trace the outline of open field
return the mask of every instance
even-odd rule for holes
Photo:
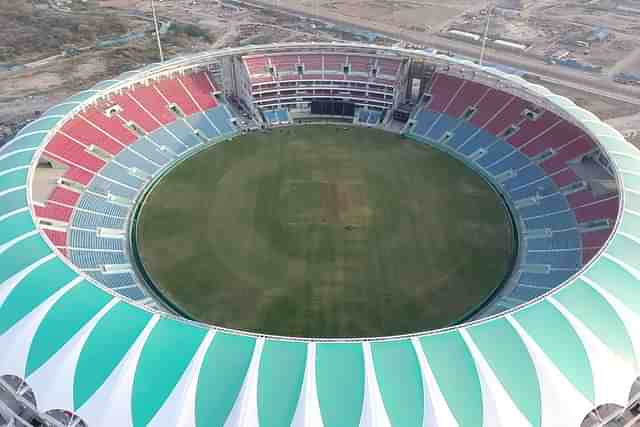
[[[244,136],[203,152],[170,172],[149,196],[140,216],[139,241],[141,258],[150,275],[172,302],[196,319],[228,327],[293,336],[339,337],[398,334],[446,326],[482,303],[509,271],[513,239],[509,218],[498,195],[480,177],[459,162],[438,151],[378,130],[318,126],[293,128]]]

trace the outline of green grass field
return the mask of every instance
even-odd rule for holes
[[[408,333],[450,325],[483,302],[501,282],[510,268],[513,244],[511,222],[499,196],[482,178],[458,161],[438,151],[378,130],[324,126],[308,126],[247,135],[209,149],[184,162],[164,177],[148,197],[140,215],[138,239],[142,264],[166,297],[193,318],[221,326],[280,335],[326,337],[373,336]]]

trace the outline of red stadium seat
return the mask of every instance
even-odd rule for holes
[[[201,110],[208,110],[217,106],[217,102],[212,94],[216,91],[204,71],[197,73],[181,76],[179,79],[198,105]]]
[[[455,77],[444,74],[436,74],[431,89],[431,99],[428,105],[428,109],[432,111],[439,112],[444,111],[448,104],[449,104],[463,84],[463,80]]]
[[[516,147],[520,147],[529,142],[543,133],[548,131],[550,127],[557,124],[560,119],[553,113],[546,111],[535,120],[525,120],[520,123],[519,128],[514,134],[507,138],[507,142]]]
[[[579,223],[603,219],[608,219],[614,222],[617,216],[619,200],[617,195],[596,202],[579,207],[574,210],[577,219]]]
[[[67,207],[54,204],[47,204],[45,207],[35,206],[35,212],[37,217],[49,219],[62,222],[68,222],[72,214],[73,209],[71,207]]]
[[[177,105],[185,115],[190,115],[200,111],[200,109],[186,91],[176,78],[170,78],[161,80],[155,83],[155,86],[162,95],[165,100],[167,105],[172,103]]]
[[[502,92],[500,97],[507,100],[504,108],[495,113],[484,126],[484,128],[487,132],[498,135],[510,126],[515,125],[523,119],[523,113],[529,104],[528,102],[516,97],[512,97],[509,101],[508,94]],[[496,96],[493,90],[487,95]],[[478,117],[479,122],[480,121],[485,119]],[[475,116],[471,121],[474,122]]]
[[[487,93],[477,105],[477,112],[471,117],[470,122],[477,127],[483,128],[489,121],[498,120],[493,126],[495,126],[503,129],[512,124],[512,116],[517,113],[518,117],[521,113],[518,109],[519,105],[511,103],[514,96],[505,92],[493,89]],[[500,118],[505,111],[511,112],[503,118]]]
[[[579,180],[579,178],[574,171],[569,168],[565,169],[552,175],[551,174],[551,179],[555,182],[558,187],[564,187],[575,182]]]
[[[76,141],[84,146],[94,145],[111,154],[115,155],[121,151],[124,147],[124,144],[114,139],[114,137],[98,129],[96,124],[93,125],[78,116],[66,123],[61,130],[62,134],[67,135],[71,140]]]
[[[54,246],[62,246],[60,247],[66,246],[66,238],[67,234],[66,231],[62,231],[44,228],[43,230],[46,235]]]
[[[52,201],[61,204],[69,206],[75,206],[77,202],[80,197],[80,194],[74,191],[58,186],[53,191],[49,197],[49,201]]]
[[[167,124],[176,120],[175,114],[170,111],[168,103],[158,92],[153,86],[139,86],[129,94],[129,95],[145,108],[147,112],[157,121],[163,124]]]
[[[598,248],[602,247],[611,234],[612,230],[611,228],[606,228],[608,229],[603,229],[591,231],[583,232],[582,235],[582,242],[583,248]]]
[[[552,157],[544,161],[541,165],[547,173],[552,173],[566,167],[566,162],[575,159],[591,150],[594,147],[592,141],[585,135],[576,139],[563,147]]]
[[[141,105],[132,98],[128,92],[124,94],[112,97],[112,102],[117,105],[123,110],[118,114],[127,122],[131,121],[148,133],[152,132],[161,126],[161,124],[158,120],[145,110],[146,106]]]
[[[458,94],[447,108],[446,107],[445,113],[455,117],[461,117],[467,108],[476,104],[489,89],[489,88],[476,82],[466,81]]]
[[[125,126],[123,122],[116,116],[108,117],[105,115],[104,110],[100,111],[95,107],[89,109],[83,113],[81,115],[94,125],[101,129],[104,133],[108,134],[111,139],[114,139],[123,145],[127,145],[133,143],[137,138],[136,134]]]
[[[97,157],[90,154],[86,151],[86,147],[58,133],[51,140],[47,145],[45,149],[46,152],[60,159],[65,160],[69,163],[91,171],[96,172],[104,166],[105,162]]]

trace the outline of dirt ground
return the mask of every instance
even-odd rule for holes
[[[582,2],[577,0],[559,3],[555,0],[532,0],[513,1],[499,0],[490,22],[489,32],[491,38],[502,38],[522,43],[530,46],[526,54],[540,58],[546,55],[567,54],[581,62],[602,66],[605,74],[609,77],[620,71],[630,71],[634,65],[628,65],[628,57],[636,58],[640,51],[640,13],[633,15],[616,9],[615,4],[619,3],[606,4],[601,1]],[[448,28],[454,28],[478,34],[483,34],[487,18],[474,12],[468,12],[452,22]],[[599,27],[604,27],[609,31],[609,35],[604,41],[590,40],[593,30]],[[580,47],[578,42],[591,42],[589,47]]]
[[[124,34],[140,24],[135,20],[124,20],[112,14],[93,15],[84,13],[72,14],[58,13],[41,4],[29,2],[22,0],[1,0],[0,5],[0,63],[17,64],[22,64],[60,53],[63,49],[72,47],[79,48],[92,44],[98,39]]]
[[[640,106],[629,104],[622,102],[615,102],[609,99],[586,93],[573,89],[545,82],[545,86],[555,93],[566,97],[574,101],[577,105],[586,109],[594,113],[600,118],[604,120],[608,120],[613,118],[631,115],[640,112]]]
[[[89,88],[100,81],[157,60],[157,54],[153,46],[153,42],[150,40],[133,46],[107,51],[98,51],[79,56],[53,62],[47,66],[15,72],[5,73],[0,80],[0,124],[14,123],[31,118],[39,111],[43,111],[67,97],[79,91]],[[172,51],[170,46],[168,52]]]
[[[378,0],[278,0],[279,5],[312,14],[320,14],[328,18],[341,20],[346,17],[355,24],[371,26],[372,20],[381,31],[397,31],[399,27],[414,32],[428,32],[437,31],[446,25],[454,18],[477,5],[477,2],[470,0],[452,0],[445,3],[425,0],[400,0],[394,1]],[[273,5],[273,1],[261,0],[260,3]]]

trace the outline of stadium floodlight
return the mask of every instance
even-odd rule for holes
[[[160,60],[162,62],[164,62],[164,56],[161,44],[161,41],[159,31],[159,27],[156,10],[154,0],[151,0],[151,5],[154,23],[157,42]]]
[[[487,16],[485,28],[482,40],[482,44],[479,61],[479,65],[482,65],[483,63],[485,52],[488,33],[490,22],[491,12],[489,4],[488,3],[486,11],[487,15]]]

